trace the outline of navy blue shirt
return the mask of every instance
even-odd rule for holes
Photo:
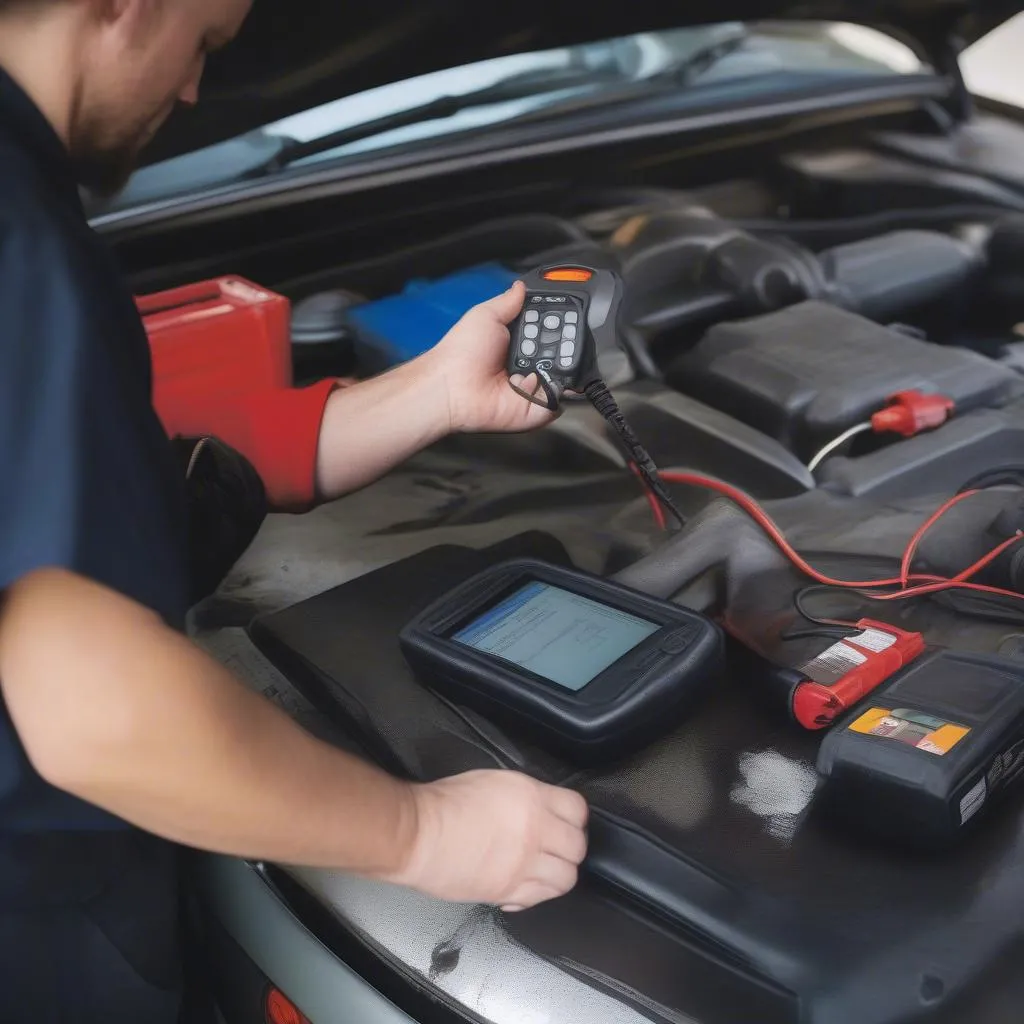
[[[148,341],[134,302],[106,246],[87,224],[67,151],[49,124],[19,87],[0,70],[0,591],[39,567],[63,567],[110,587],[159,613],[170,626],[182,627],[187,608],[184,488],[165,433],[151,405],[151,367]],[[32,769],[5,707],[0,704],[0,835],[125,827],[116,819],[47,785]]]
[[[0,69],[0,592],[39,567],[62,567],[110,587],[158,613],[171,627],[183,628],[187,607],[187,525],[183,475],[151,402],[151,364],[148,340],[132,297],[105,245],[87,224],[67,151],[44,117],[19,87]],[[0,701],[0,950],[0,981],[6,1000],[25,1020],[99,1021],[109,1024],[177,1024],[199,1005],[186,984],[182,956],[178,849],[50,786],[33,770],[5,706]]]

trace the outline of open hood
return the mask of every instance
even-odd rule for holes
[[[972,41],[1024,7],[1024,0],[775,0],[726,0],[713,5],[682,0],[629,0],[583,7],[567,0],[547,0],[534,11],[527,5],[491,4],[483,17],[479,4],[460,0],[393,0],[387,3],[361,4],[312,0],[255,0],[253,11],[235,43],[210,61],[199,107],[177,112],[145,155],[148,163],[194,150],[341,97],[415,76],[490,58],[711,21],[800,19],[846,21],[876,26],[925,51],[954,38]]]

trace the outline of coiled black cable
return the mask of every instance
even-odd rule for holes
[[[683,527],[686,521],[662,481],[657,467],[650,455],[631,429],[614,398],[603,381],[598,379],[585,386],[584,393],[593,406],[609,424],[624,447],[629,458],[650,490],[678,522]]]

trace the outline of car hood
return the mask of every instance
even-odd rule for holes
[[[490,58],[581,43],[653,30],[724,21],[796,19],[845,21],[877,26],[926,51],[938,41],[955,37],[970,42],[1024,8],[1024,0],[775,0],[724,0],[712,5],[676,0],[634,0],[583,7],[567,0],[548,0],[535,9],[526,5],[490,4],[484,17],[479,4],[460,0],[397,0],[376,4],[328,3],[318,0],[257,0],[236,42],[211,59],[204,80],[202,102],[194,109],[177,111],[145,156],[148,164],[242,134],[260,126],[344,96],[411,77]]]

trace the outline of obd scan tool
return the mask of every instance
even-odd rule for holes
[[[538,384],[535,392],[519,386],[510,379],[510,386],[527,400],[553,411],[558,411],[566,391],[584,395],[611,426],[631,462],[649,489],[682,526],[684,519],[664,485],[653,460],[627,424],[615,400],[598,374],[596,351],[619,343],[619,316],[624,290],[621,278],[612,271],[575,264],[557,264],[540,267],[522,277],[527,290],[523,309],[510,327],[510,345],[506,367],[511,378],[516,375],[528,378],[535,373]]]
[[[405,659],[424,682],[456,702],[509,725],[582,764],[623,756],[639,748],[680,717],[718,675],[723,663],[724,639],[719,627],[701,614],[585,572],[521,558],[487,569],[438,599],[404,628],[399,640]]]

